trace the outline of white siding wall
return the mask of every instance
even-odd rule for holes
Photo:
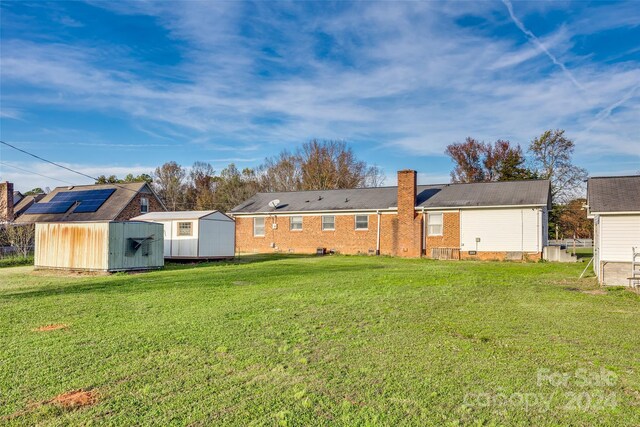
[[[543,208],[506,208],[502,209],[489,209],[461,210],[461,250],[466,251],[474,250],[490,252],[521,252],[538,252],[542,251],[546,218],[543,214]],[[476,237],[480,239],[476,247]]]
[[[233,257],[235,254],[235,222],[230,218],[218,212],[200,219],[199,257]]]
[[[636,247],[640,248],[640,214],[636,215],[600,215],[600,223],[598,229],[599,232],[596,241],[600,244],[599,253],[599,261],[631,262],[632,247]]]

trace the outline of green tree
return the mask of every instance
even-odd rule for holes
[[[36,187],[31,190],[24,193],[25,196],[31,195],[44,194],[44,192],[41,187]]]
[[[519,145],[513,145],[507,140],[498,140],[491,144],[482,142],[468,136],[463,143],[452,143],[445,149],[445,154],[449,155],[455,166],[451,174],[452,182],[466,183],[471,182],[481,182],[504,181],[536,178],[536,174],[526,166],[526,160]]]
[[[560,202],[566,202],[580,193],[584,190],[584,182],[589,175],[586,170],[573,164],[572,157],[575,147],[575,143],[565,136],[565,131],[560,129],[546,131],[532,141],[529,147],[536,173],[541,179],[549,179],[551,183],[553,200]]]

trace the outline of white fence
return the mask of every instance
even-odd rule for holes
[[[557,240],[549,240],[549,246],[565,246],[568,248],[574,247],[574,241],[575,243],[575,247],[584,248],[593,248],[593,239],[561,239]]]

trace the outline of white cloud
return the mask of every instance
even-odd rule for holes
[[[135,67],[124,71],[104,60],[100,48],[54,43],[44,45],[20,40],[3,40],[3,81],[38,89],[6,91],[3,102],[19,106],[35,103],[60,109],[104,112],[130,118],[136,128],[156,139],[189,141],[198,148],[218,152],[251,152],[252,159],[313,137],[373,142],[396,155],[441,155],[446,144],[469,135],[488,140],[507,137],[524,144],[545,129],[560,126],[577,138],[582,155],[604,151],[637,156],[638,98],[630,95],[640,79],[640,70],[625,64],[598,64],[571,54],[572,38],[578,30],[571,22],[539,39],[515,16],[510,2],[505,0],[511,19],[533,43],[525,45],[456,25],[454,18],[475,13],[494,23],[499,12],[495,4],[455,3],[455,7],[432,3],[355,3],[330,14],[320,13],[292,21],[289,16],[302,14],[303,4],[256,4],[248,17],[242,3],[184,2],[179,8],[164,2],[98,3],[119,13],[152,15],[169,31],[170,37],[183,43],[182,62],[165,70],[181,79],[159,80]],[[319,31],[333,41],[331,54],[319,59],[317,54]],[[634,21],[612,12],[612,8],[601,8],[621,25],[632,25]],[[547,71],[549,57],[562,72]],[[571,70],[559,58],[575,60]],[[259,73],[266,67],[274,74],[266,77]],[[549,8],[555,5],[526,5],[530,8]],[[256,33],[249,38],[247,28]]]

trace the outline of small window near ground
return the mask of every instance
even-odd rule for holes
[[[355,229],[358,230],[367,230],[368,228],[368,219],[369,219],[368,215],[356,215],[355,218]]]
[[[260,237],[265,235],[265,218],[263,217],[257,217],[255,218],[254,219],[254,236]]]
[[[322,216],[322,230],[335,230],[335,216],[330,215],[332,216]]]
[[[178,225],[178,236],[192,236],[192,222],[179,222]]]
[[[443,213],[428,213],[428,236],[443,236]]]
[[[295,230],[302,230],[302,216],[293,216],[291,217],[290,218],[290,230],[294,231]]]
[[[140,211],[141,213],[145,213],[149,212],[149,199],[144,197],[143,196],[140,200]]]

